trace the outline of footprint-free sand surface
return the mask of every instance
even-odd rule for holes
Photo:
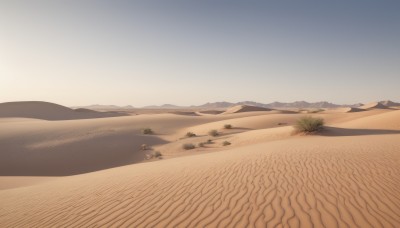
[[[372,109],[360,112],[332,112],[311,114],[326,119],[327,128],[318,135],[293,135],[291,125],[300,117],[307,114],[289,114],[266,111],[205,115],[148,114],[97,119],[48,121],[43,120],[6,118],[0,119],[0,227],[363,227],[400,227],[400,111],[389,109]],[[163,159],[142,160],[149,151],[140,151],[140,145],[144,142],[162,153]],[[213,143],[187,152],[181,148],[181,144],[202,142],[211,138]],[[140,129],[144,127],[152,127],[156,135],[142,135]],[[209,129],[216,129],[222,134],[214,138],[207,135]],[[188,130],[196,133],[198,137],[188,138],[183,136]],[[223,124],[233,124],[233,129],[223,129]],[[222,141],[230,141],[232,145],[222,146]]]

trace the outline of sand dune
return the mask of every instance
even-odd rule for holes
[[[192,111],[173,111],[175,112],[170,112],[177,115],[195,116],[199,116],[200,115],[196,112]]]
[[[354,128],[373,129],[400,130],[400,110],[396,110],[394,111],[386,112],[374,115],[366,116],[355,119],[341,124],[338,124],[338,126],[342,126],[348,128]]]
[[[383,104],[382,104],[378,102],[371,102],[373,103],[369,103],[364,105],[358,108],[363,109],[384,109],[389,108]]]
[[[277,225],[296,227],[400,227],[400,221],[400,178],[399,159],[400,141],[399,135],[374,136],[339,137],[338,138],[318,136],[271,142],[214,153],[173,159],[124,167],[93,173],[70,177],[29,187],[0,191],[0,225],[17,227],[26,226],[42,227],[57,226],[79,227],[86,226],[159,227],[247,227],[273,227]]]
[[[394,102],[389,100],[385,100],[385,101],[378,102],[388,107],[399,107],[400,105],[400,103]]]
[[[27,101],[25,102],[12,102],[0,103],[0,118],[9,117],[9,118],[14,117],[31,118],[47,120],[62,120],[79,119],[102,118],[107,117],[126,116],[127,114],[115,112],[99,112],[87,109],[79,109],[75,110],[56,104],[46,102],[36,101]]]
[[[223,114],[239,113],[243,112],[247,112],[264,111],[271,111],[272,109],[265,108],[261,107],[245,105],[238,105],[227,109]]]
[[[112,118],[48,121],[33,119],[0,118],[0,175],[80,175],[61,177],[0,177],[0,226],[8,227],[217,227],[400,227],[400,111],[389,109],[372,109],[361,112],[327,112],[311,114],[325,119],[327,127],[320,135],[310,136],[292,135],[292,125],[298,118],[309,114],[285,114],[267,111],[233,113],[229,115],[206,115],[146,114]],[[161,151],[165,159],[136,164],[143,161],[146,152],[139,149],[143,143]],[[203,142],[211,138],[214,143],[189,151],[182,150],[182,144]],[[144,135],[139,131],[144,127],[150,127],[155,131],[155,135]],[[217,137],[211,137],[206,134],[211,129],[217,129],[222,134]],[[198,137],[188,138],[183,136],[188,130],[196,133]],[[233,129],[223,129],[224,124],[233,124]],[[227,147],[221,144],[226,140],[233,143]]]
[[[352,107],[344,107],[346,108],[342,108],[332,109],[324,111],[325,112],[329,113],[333,112],[346,113],[358,112],[365,111],[365,109],[358,108]]]
[[[55,176],[77,174],[141,162],[145,159],[147,151],[141,151],[141,145],[146,144],[150,146],[162,145],[181,137],[187,132],[176,134],[189,127],[226,119],[241,117],[245,114],[239,113],[226,116],[192,116],[169,114],[163,114],[128,116],[111,118],[85,119],[57,121],[49,121],[30,119],[0,118],[0,162],[0,175],[32,175]],[[141,129],[149,127],[155,131],[155,135],[142,135]],[[253,112],[245,115],[256,116]]]
[[[144,115],[108,118],[56,121],[48,121],[29,119],[18,119],[0,118],[0,127],[4,131],[0,131],[0,175],[59,176],[77,174],[142,162],[151,151],[141,151],[141,145],[146,144],[151,147],[162,152],[166,158],[190,154],[192,153],[182,149],[182,144],[187,143],[197,144],[206,141],[211,137],[206,134],[212,129],[216,129],[222,133],[215,143],[204,150],[199,148],[194,151],[205,152],[216,151],[224,149],[220,144],[225,140],[238,141],[240,145],[247,145],[254,140],[240,140],[239,134],[231,140],[230,136],[251,130],[274,128],[291,125],[301,116],[306,114],[276,114],[268,112],[253,112],[235,113],[228,115],[215,115],[191,116],[168,114]],[[354,113],[318,114],[314,116],[325,118],[328,124],[335,124],[381,113],[388,112],[387,110],[374,110],[366,112]],[[275,136],[267,132],[253,138],[268,141],[279,139],[281,135]],[[155,131],[156,135],[142,135],[141,128],[150,127]],[[189,131],[196,133],[199,136],[192,139],[180,139]],[[234,128],[229,130],[223,129],[224,124],[232,124]]]
[[[200,111],[200,113],[205,114],[210,114],[215,115],[223,113],[225,111],[215,110],[202,110],[204,111]]]
[[[190,117],[167,114],[162,115],[132,116],[112,118],[89,119],[85,120],[51,121],[40,120],[0,122],[2,131],[0,131],[0,175],[37,175],[52,176],[76,174],[135,163],[143,161],[145,153],[139,149],[142,144],[154,145],[166,143],[159,135],[168,134],[181,127],[203,122],[208,120],[198,120],[194,117]],[[154,135],[142,135],[141,128],[150,127],[157,133]]]

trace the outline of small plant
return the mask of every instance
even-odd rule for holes
[[[210,130],[208,133],[209,135],[215,137],[219,136],[219,132],[216,130]]]
[[[213,143],[212,139],[208,139],[207,142],[207,144],[212,144]]]
[[[205,143],[204,142],[200,142],[199,144],[198,142],[198,147],[204,147],[205,145]]]
[[[186,137],[194,137],[197,135],[195,133],[191,132],[187,132],[186,135]]]
[[[148,150],[149,148],[147,144],[142,144],[141,146],[141,150]]]
[[[234,127],[230,124],[225,124],[224,127],[224,129],[231,129]]]
[[[144,128],[143,130],[142,128],[142,133],[145,134],[153,134],[154,133],[152,129],[150,128]]]
[[[223,146],[227,146],[232,144],[228,141],[224,141],[222,144]]]
[[[158,158],[160,158],[162,156],[161,152],[157,151],[154,151],[153,153],[153,157]]]
[[[183,143],[182,148],[186,150],[190,150],[195,148],[195,145],[191,143],[186,143],[188,144],[184,144]]]
[[[314,118],[310,116],[306,116],[299,119],[296,123],[295,128],[297,132],[309,133],[313,133],[319,131],[323,128],[324,124],[324,120],[321,118]]]
[[[224,127],[226,129],[232,129],[232,125],[230,124],[225,124]]]

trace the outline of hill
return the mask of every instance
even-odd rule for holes
[[[108,117],[112,117],[123,116],[127,114],[115,112],[97,112],[92,110],[84,109],[76,109],[76,110],[60,105],[52,103],[39,101],[23,101],[21,102],[12,102],[0,103],[0,118],[30,118],[48,120],[58,120],[81,119],[101,118]]]

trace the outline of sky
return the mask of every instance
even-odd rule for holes
[[[0,102],[36,100],[52,102],[68,106],[104,104],[143,106],[164,104],[197,105],[208,102],[223,101],[235,102],[248,100],[266,103],[277,101],[286,102],[305,100],[310,102],[327,101],[342,104],[349,104],[390,99],[400,102],[400,1],[396,0],[349,0],[324,1],[254,0],[204,0],[198,1],[158,0],[135,1],[121,0],[98,1],[84,0],[34,0],[16,1],[0,0]]]

